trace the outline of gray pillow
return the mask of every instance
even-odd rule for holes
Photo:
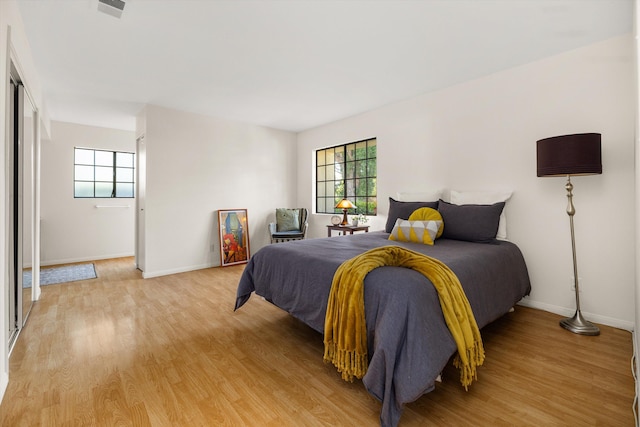
[[[299,209],[278,208],[276,211],[276,228],[277,232],[292,231],[296,231],[300,230],[300,226],[299,219],[300,216]]]
[[[500,215],[506,203],[501,202],[490,205],[477,205],[473,204],[457,205],[445,202],[441,199],[438,204],[438,210],[442,216],[444,223],[444,229],[442,238],[484,243],[489,243],[494,241],[498,230]]]
[[[409,216],[417,209],[423,207],[428,207],[434,209],[438,209],[438,201],[426,202],[405,202],[397,201],[390,197],[389,198],[389,212],[385,228],[385,232],[390,233],[395,225],[398,218],[405,220],[408,220]]]

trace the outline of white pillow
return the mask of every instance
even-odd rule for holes
[[[433,190],[428,190],[421,192],[397,192],[396,200],[404,202],[415,202],[438,201],[442,196],[442,189],[435,189]]]
[[[505,202],[512,196],[512,191],[469,191],[465,192],[452,190],[450,192],[450,202],[457,205],[470,204],[492,204],[501,202]],[[496,239],[507,240],[507,229],[505,209],[502,210]]]

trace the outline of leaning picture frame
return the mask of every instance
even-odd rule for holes
[[[218,219],[220,243],[221,266],[226,266],[247,263],[250,257],[248,218],[246,209],[225,209],[218,211]]]

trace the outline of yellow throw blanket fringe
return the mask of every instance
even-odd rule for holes
[[[444,264],[438,260],[408,249],[397,246],[386,246],[373,249],[346,261],[339,267],[334,275],[327,308],[324,331],[324,361],[332,363],[341,373],[344,380],[353,382],[353,377],[362,378],[368,369],[367,338],[364,304],[364,279],[369,272],[378,267],[385,266],[396,266],[414,269],[429,278],[438,292],[440,303],[446,323],[457,345],[458,353],[454,360],[454,366],[460,370],[461,383],[467,389],[473,380],[477,380],[477,367],[482,365],[485,357],[481,336],[468,300],[456,275]]]

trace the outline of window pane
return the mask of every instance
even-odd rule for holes
[[[319,197],[317,200],[317,212],[321,213],[325,213],[327,212],[326,207],[325,198],[323,197]]]
[[[93,182],[74,182],[74,197],[78,198],[89,197],[91,198],[94,197],[93,190],[93,185],[94,186]]]
[[[344,165],[345,164],[337,163],[334,166],[334,179],[339,180],[341,180],[345,178],[343,171]]]
[[[329,165],[333,164],[334,162],[335,157],[335,153],[334,149],[327,149],[326,151],[325,149],[326,157],[326,164]]]
[[[374,140],[369,140],[367,146],[367,157],[370,158],[376,158],[377,156],[377,142],[374,138]]]
[[[74,179],[77,181],[93,181],[94,179],[94,167],[92,166],[80,166],[76,165],[75,168],[75,172]]]
[[[366,158],[366,142],[360,142],[356,144],[356,159],[362,159]]]
[[[326,179],[325,166],[319,166],[317,169],[317,181],[325,181]]]
[[[96,182],[95,185],[95,197],[112,197],[113,191],[113,183],[111,182]]]
[[[109,167],[98,167],[98,165],[95,169],[95,181],[106,181],[113,182],[113,168]]]
[[[355,162],[354,162],[351,161],[346,163],[346,178],[352,179],[355,178]]]
[[[344,192],[340,195],[341,197],[346,198],[353,202],[354,196],[355,196],[353,188],[353,181],[351,180],[346,180],[345,183],[345,188]]]
[[[352,199],[355,195],[356,194],[355,187],[355,180],[353,179],[349,179],[345,181],[346,185],[346,193],[344,193],[348,199]]]
[[[325,186],[325,193],[327,197],[334,197],[335,195],[334,185],[333,181],[331,182],[327,182]]]
[[[367,176],[372,177],[376,176],[377,166],[377,158],[367,159]]]
[[[327,166],[326,167],[326,175],[325,179],[328,181],[331,181],[335,179],[335,169],[333,165],[329,165]]]
[[[134,157],[133,153],[130,153],[116,152],[116,166],[121,167],[126,167],[133,168],[134,166]]]
[[[117,183],[116,186],[116,197],[133,197],[134,193],[134,187],[133,183]]]
[[[356,179],[356,196],[364,198],[367,194],[367,183],[366,179]]]
[[[75,148],[75,164],[79,164],[92,165],[94,164],[94,150],[90,150]]]
[[[316,153],[316,165],[319,166],[323,166],[326,164],[325,159],[325,150],[318,150]]]
[[[377,213],[377,200],[375,197],[371,197],[367,199],[367,208],[369,213],[373,215],[376,215]]]
[[[129,168],[116,168],[116,181],[119,182],[124,182],[131,183],[134,181],[133,176],[133,169]]]
[[[348,144],[346,147],[346,153],[347,158],[346,159],[347,161],[351,161],[355,160],[356,157],[355,152],[355,144]]]
[[[371,196],[377,196],[377,179],[375,178],[368,178],[367,182],[368,190],[368,195]]]
[[[325,183],[323,182],[317,184],[317,197],[323,197],[326,195],[325,188]]]
[[[366,173],[367,169],[366,161],[362,160],[359,160],[355,162],[355,171],[356,177],[360,178],[361,177],[366,177]]]
[[[95,163],[96,165],[107,166],[113,166],[113,152],[103,151],[97,151],[96,149],[95,154]]]
[[[342,147],[337,147],[335,148],[335,152],[334,163],[340,163],[340,164],[344,163],[345,159],[345,150],[344,146],[340,146]]]

